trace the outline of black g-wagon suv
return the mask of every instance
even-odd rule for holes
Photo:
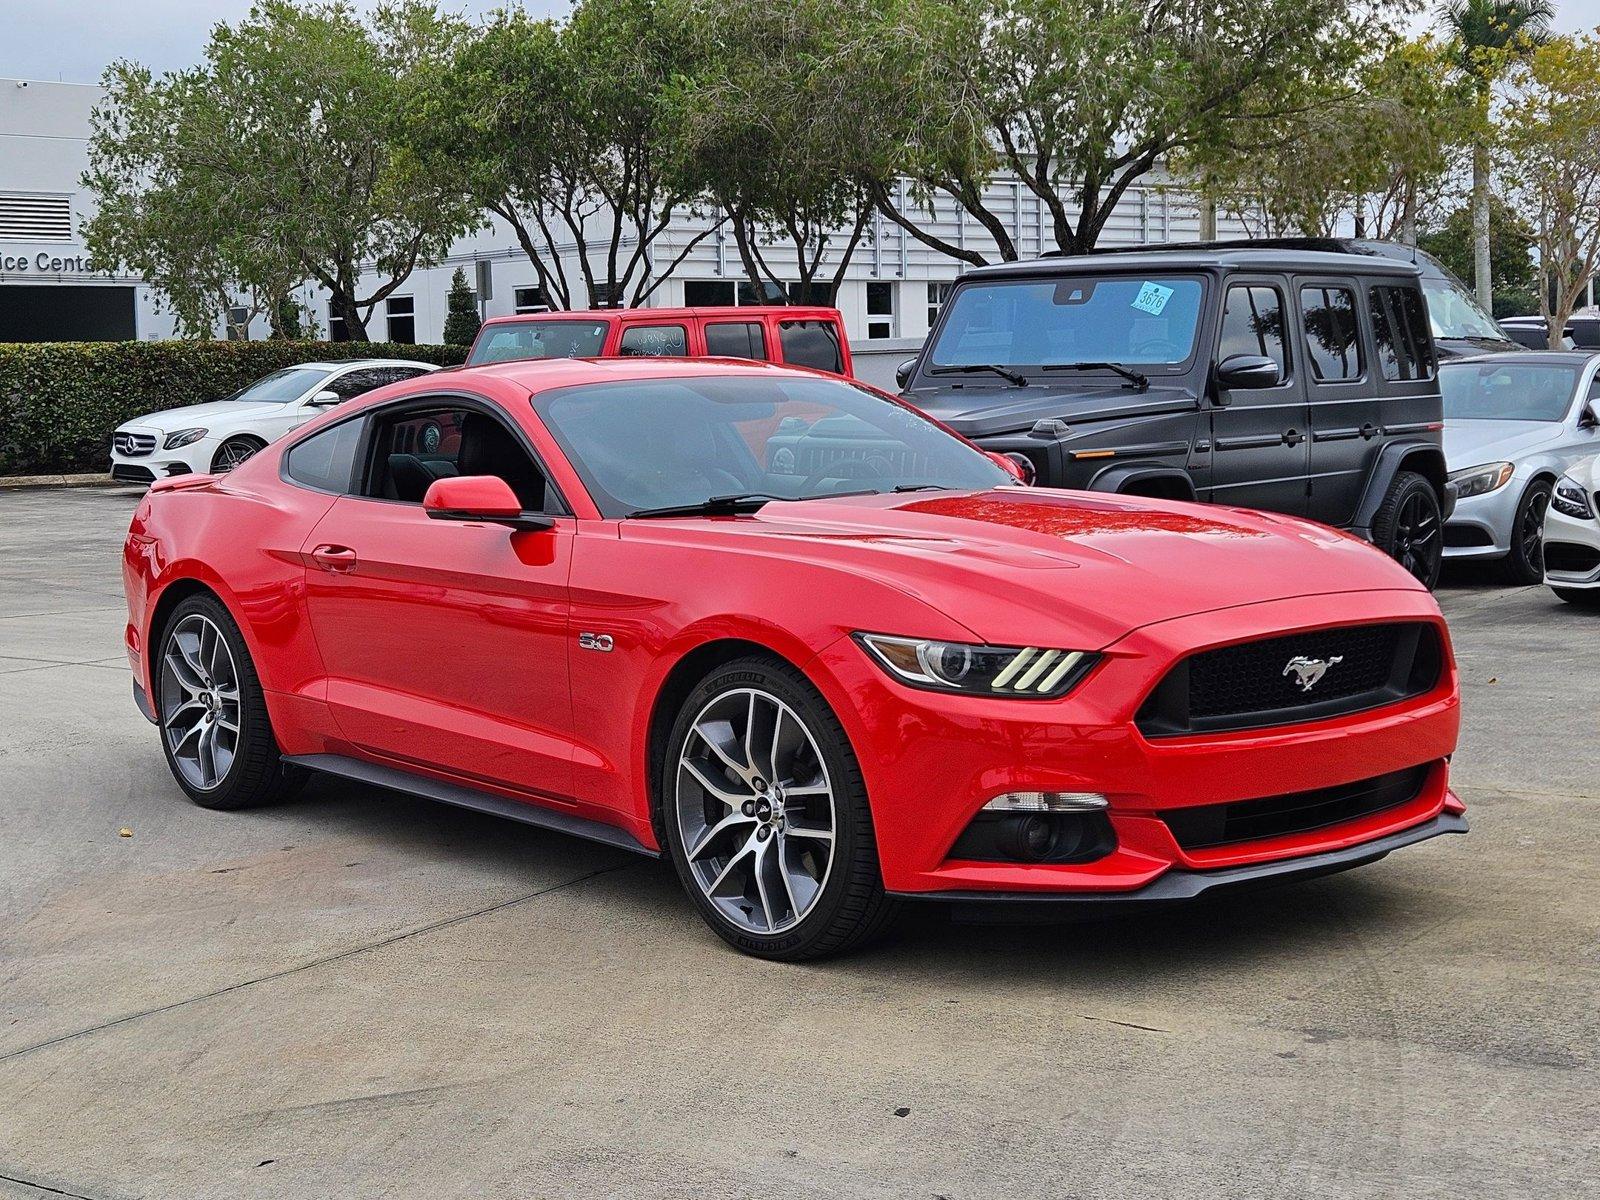
[[[905,398],[988,449],[1020,456],[1031,467],[1036,484],[1210,501],[1300,515],[1357,532],[1395,557],[1430,587],[1436,582],[1442,558],[1442,524],[1453,504],[1441,445],[1442,411],[1434,349],[1418,266],[1386,257],[1280,248],[1213,246],[1049,258],[976,269],[960,277],[919,357],[900,369]]]

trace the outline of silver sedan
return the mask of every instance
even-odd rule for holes
[[[1555,351],[1492,354],[1440,364],[1445,419],[1444,449],[1459,501],[1445,529],[1445,556],[1452,559],[1497,560],[1507,581],[1535,585],[1543,579],[1542,528],[1553,485],[1569,465],[1600,450],[1600,382],[1596,378],[1600,353]]]

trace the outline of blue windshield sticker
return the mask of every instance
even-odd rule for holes
[[[1174,292],[1174,289],[1151,282],[1144,282],[1130,306],[1154,316],[1160,316]]]

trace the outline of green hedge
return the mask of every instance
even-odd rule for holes
[[[107,470],[111,434],[118,425],[150,412],[221,399],[271,371],[303,362],[373,357],[410,359],[445,366],[462,362],[466,347],[375,343],[272,341],[170,341],[111,343],[0,343],[0,475]]]

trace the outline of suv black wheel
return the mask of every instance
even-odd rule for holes
[[[1409,471],[1401,471],[1396,474],[1374,519],[1372,528],[1374,544],[1394,558],[1429,589],[1435,587],[1441,570],[1443,545],[1441,509],[1438,496],[1432,484],[1422,475]]]
[[[1512,584],[1529,585],[1542,583],[1544,575],[1542,541],[1544,518],[1552,493],[1552,484],[1547,479],[1533,481],[1519,501],[1513,524],[1509,554],[1498,566],[1502,577]]]
[[[660,783],[667,847],[685,890],[711,928],[734,948],[761,957],[791,962],[850,951],[883,929],[896,907],[883,888],[869,806],[859,766],[837,717],[802,674],[776,660],[754,657],[731,661],[703,681],[685,701],[670,735]]]
[[[282,762],[266,708],[262,688],[241,634],[224,605],[213,596],[200,594],[182,601],[171,614],[162,632],[153,672],[163,749],[174,778],[196,805],[212,809],[231,810],[286,798],[303,786],[307,772]]]

